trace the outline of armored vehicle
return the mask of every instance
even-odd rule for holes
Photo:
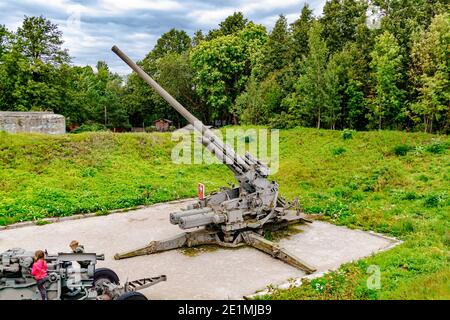
[[[147,300],[145,296],[137,291],[166,280],[166,276],[162,275],[157,277],[141,279],[120,284],[119,278],[113,270],[106,268],[96,268],[96,262],[104,259],[104,255],[98,255],[94,253],[61,253],[50,255],[46,253],[45,258],[48,267],[46,287],[49,300]],[[41,300],[37,286],[37,282],[31,274],[31,269],[34,262],[34,254],[20,248],[14,248],[0,254],[0,300]],[[77,268],[77,261],[81,261],[86,268]]]

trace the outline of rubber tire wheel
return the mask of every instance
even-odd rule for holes
[[[116,300],[142,300],[140,301],[148,300],[142,293],[136,292],[127,292],[119,296]]]
[[[119,277],[118,276],[113,270],[106,268],[99,268],[95,270],[94,275],[94,282],[93,280],[94,286],[98,280],[102,279],[106,279],[110,281],[112,283],[119,285],[120,283]]]

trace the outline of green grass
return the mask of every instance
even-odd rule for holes
[[[446,136],[388,131],[376,132],[353,132],[350,138],[337,131],[297,128],[280,131],[280,170],[274,177],[280,185],[281,194],[289,200],[299,196],[305,213],[323,213],[323,219],[335,224],[388,234],[403,240],[403,244],[389,251],[343,266],[338,270],[296,288],[275,292],[271,299],[450,299],[449,261],[450,233],[450,139]],[[195,196],[197,182],[204,182],[208,192],[235,180],[228,169],[221,165],[176,165],[171,162],[171,150],[175,143],[171,141],[170,134],[116,134],[105,132],[58,136],[32,135],[11,135],[0,132],[0,225],[29,220],[91,212],[98,212]],[[377,265],[381,271],[381,289],[367,289],[369,265]]]

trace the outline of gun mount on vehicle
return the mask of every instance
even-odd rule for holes
[[[182,233],[172,238],[159,241],[153,241],[143,248],[127,252],[115,254],[115,259],[122,259],[184,247],[188,247],[205,244],[215,244],[226,247],[237,247],[247,244],[267,253],[291,265],[310,273],[314,272],[315,268],[307,264],[293,254],[263,237],[264,231],[268,229],[275,230],[285,228],[290,224],[301,222],[309,222],[301,213],[297,202],[288,203],[279,194],[279,188],[277,183],[268,179],[269,169],[266,165],[247,152],[244,157],[236,154],[232,148],[220,139],[199,120],[189,112],[115,45],[111,50],[117,55],[146,82],[155,90],[201,134],[201,143],[233,172],[240,186],[232,189],[222,187],[220,191],[212,194],[184,210],[170,215],[170,222],[179,226],[182,230],[199,228],[195,231]]]
[[[98,255],[94,253],[59,253],[55,255],[44,255],[48,268],[47,274],[48,280],[45,284],[49,301],[50,300],[147,300],[144,295],[135,291],[143,289],[166,280],[166,275],[150,278],[146,278],[128,282],[121,286],[118,275],[112,270],[107,268],[95,268],[96,260],[104,260],[104,255]],[[41,297],[37,288],[37,283],[31,273],[31,269],[34,261],[34,254],[18,247],[0,254],[0,300],[39,300]],[[86,268],[76,269],[72,263],[74,261],[90,262]]]

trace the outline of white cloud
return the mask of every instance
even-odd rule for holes
[[[289,24],[300,16],[301,9],[306,2],[315,11],[315,15],[319,15],[325,1],[326,0],[314,0],[310,1],[304,0],[285,0],[281,1],[277,0],[244,0],[233,2],[234,6],[225,6],[205,7],[195,8],[187,14],[192,20],[196,22],[199,27],[209,26],[210,27],[216,25],[235,12],[243,12],[243,14],[256,22],[262,24],[271,29],[280,14],[285,14]]]
[[[134,10],[143,10],[147,9],[154,10],[166,11],[171,10],[175,10],[183,8],[182,2],[180,2],[169,0],[150,0],[152,1],[144,0],[128,0],[124,1],[110,0],[100,0],[100,8],[104,10],[111,11],[117,13],[125,11]]]
[[[112,70],[124,75],[130,71],[111,53],[110,49],[113,44],[117,44],[135,60],[140,60],[151,50],[161,34],[172,28],[183,29],[191,35],[198,29],[207,31],[215,27],[228,16],[238,11],[242,11],[246,17],[271,29],[279,14],[285,14],[289,22],[293,22],[299,15],[302,7],[306,1],[318,16],[326,0],[224,0],[220,1],[180,0],[99,0],[95,1],[85,0],[16,0],[16,1],[0,1],[0,20],[11,30],[15,30],[21,25],[23,16],[43,15],[58,25],[63,34],[64,47],[69,49],[74,64],[94,66],[99,59],[107,62]]]
[[[188,13],[188,17],[192,19],[199,27],[211,26],[216,25],[222,21],[228,16],[239,10],[228,8],[222,9],[216,9],[196,10]]]

